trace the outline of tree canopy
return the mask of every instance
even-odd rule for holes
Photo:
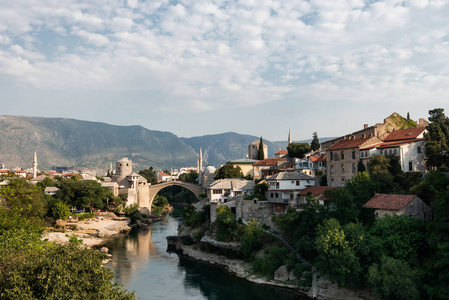
[[[307,143],[291,143],[287,148],[288,154],[290,157],[303,158],[305,154],[310,152],[311,150],[311,148],[309,144]]]
[[[317,132],[314,132],[313,135],[313,139],[311,143],[311,149],[314,151],[318,150],[319,148],[320,150],[320,145]]]
[[[240,167],[238,166],[233,166],[232,164],[228,163],[227,163],[221,167],[217,170],[217,173],[215,179],[234,178],[243,178],[244,176],[242,171]]]
[[[194,170],[192,170],[188,173],[184,173],[179,176],[179,180],[190,183],[195,183],[199,176],[198,172]]]
[[[153,169],[153,167],[150,167],[150,168],[143,170],[139,171],[139,174],[146,178],[148,182],[148,183],[152,184],[156,184],[157,182],[157,178]]]
[[[426,128],[428,132],[425,135],[426,138],[425,149],[426,158],[428,166],[438,168],[444,166],[449,166],[449,118],[445,116],[443,108],[437,108],[439,109],[429,110],[429,121],[431,122]]]

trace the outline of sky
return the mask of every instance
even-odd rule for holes
[[[428,118],[428,110],[442,107],[449,111],[449,0],[376,1],[370,0],[248,0],[244,1],[220,0],[151,1],[133,0],[0,0],[0,115],[13,115],[72,118],[118,125],[140,125],[153,130],[169,131],[183,138],[233,131],[263,137],[269,140],[286,140],[290,128],[293,140],[309,139],[316,130],[319,137],[340,136],[380,122],[394,111],[404,116],[409,112],[412,119]]]

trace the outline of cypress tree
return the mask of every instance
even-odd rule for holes
[[[319,148],[320,150],[320,145],[318,137],[317,132],[314,132],[313,135],[313,139],[311,143],[311,149],[314,151],[318,150]]]
[[[258,158],[259,160],[263,160],[265,159],[264,152],[264,146],[263,142],[262,137],[260,139],[258,153]]]

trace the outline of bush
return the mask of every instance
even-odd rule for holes
[[[51,213],[54,218],[58,219],[62,219],[64,220],[68,218],[70,214],[70,212],[67,206],[61,202],[56,202],[51,208]]]
[[[237,227],[237,222],[229,207],[223,205],[217,207],[217,217],[215,222],[217,231],[216,238],[220,241],[230,240]]]
[[[261,224],[256,220],[250,220],[247,225],[244,229],[243,234],[241,238],[241,250],[245,258],[250,258],[253,254],[261,249],[262,245],[262,237],[264,234]]]
[[[274,274],[277,269],[281,266],[285,264],[285,258],[288,256],[289,250],[283,247],[276,245],[272,245],[265,249],[263,258],[255,258],[253,265],[253,269],[255,272],[265,276],[270,279],[273,279]]]
[[[368,269],[368,283],[369,285],[377,295],[385,299],[419,299],[420,297],[417,287],[417,273],[411,269],[407,262],[402,261],[389,257],[382,257],[380,265],[374,264]]]
[[[92,212],[93,213],[84,213],[76,214],[76,215],[78,219],[78,221],[81,221],[85,219],[93,218],[97,215],[96,214]]]

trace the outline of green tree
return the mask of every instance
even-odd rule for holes
[[[311,149],[314,151],[318,150],[319,148],[320,150],[320,145],[318,137],[317,132],[314,132],[313,134],[313,138],[311,144]]]
[[[223,205],[217,207],[217,217],[215,221],[216,229],[216,236],[218,241],[232,240],[234,234],[237,227],[237,222],[234,215],[228,206]]]
[[[215,179],[234,178],[244,178],[243,173],[240,167],[238,166],[234,166],[228,162],[217,170],[216,172],[217,172]]]
[[[21,215],[26,218],[35,218],[39,219],[43,217],[46,211],[44,199],[42,191],[37,187],[33,185],[23,178],[14,178],[10,180],[8,185],[0,189],[0,198],[4,199],[7,207],[12,210],[17,211]]]
[[[179,180],[190,183],[196,183],[197,178],[198,180],[199,175],[197,171],[192,170],[188,173],[184,173],[179,176]]]
[[[263,141],[261,136],[259,143],[258,156],[258,160],[264,160],[265,158],[264,150],[264,146]]]
[[[148,183],[152,184],[156,184],[157,182],[157,178],[154,171],[153,167],[150,167],[147,169],[139,171],[139,174],[146,178],[148,182]]]
[[[241,250],[245,258],[251,258],[256,252],[260,250],[263,244],[262,238],[264,234],[262,226],[258,221],[253,219],[248,222],[244,230],[243,234],[241,238]]]
[[[413,270],[406,262],[390,257],[384,256],[381,260],[380,264],[375,263],[369,268],[368,275],[368,284],[373,290],[375,294],[385,299],[402,299],[407,300],[416,299],[420,299],[420,295],[418,289],[418,279],[417,272]]]
[[[51,208],[51,214],[54,218],[58,219],[62,219],[64,220],[68,218],[70,214],[70,212],[67,206],[61,202],[57,201],[59,202],[54,203]]]
[[[290,157],[303,158],[305,154],[310,152],[311,150],[311,148],[309,144],[307,143],[291,143],[287,148],[288,154]]]
[[[425,148],[424,146],[427,163],[429,167],[436,168],[449,165],[449,118],[445,116],[443,108],[437,108],[439,109],[429,110],[429,121],[431,122],[426,128],[428,132],[425,135],[426,139]]]
[[[330,219],[324,221],[322,225],[318,225],[317,230],[317,236],[315,242],[318,256],[315,262],[321,273],[327,276],[334,281],[338,283],[339,286],[346,287],[353,287],[361,285],[362,273],[362,269],[353,249],[354,245],[351,245],[346,238],[345,233],[337,219]]]

